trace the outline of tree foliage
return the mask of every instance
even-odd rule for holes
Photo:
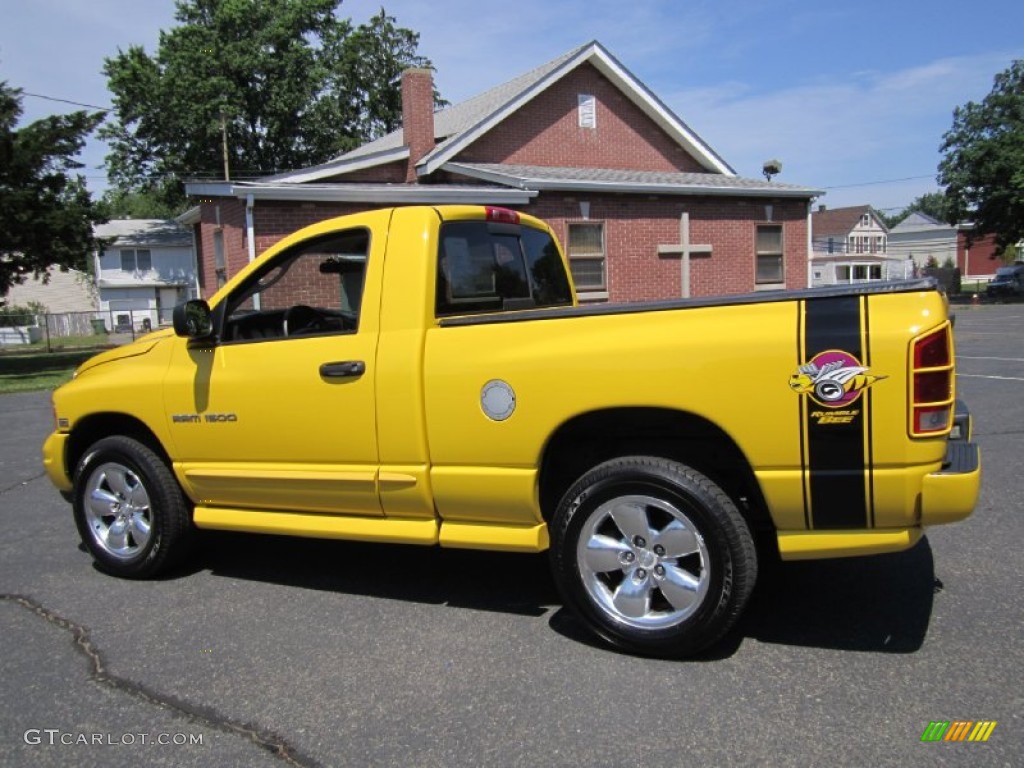
[[[83,111],[47,117],[20,128],[16,127],[22,112],[20,91],[0,81],[0,296],[30,275],[46,279],[51,267],[85,269],[88,255],[95,246],[91,224],[102,220],[86,189],[84,177],[70,172],[83,166],[75,160],[86,139],[102,119],[102,113],[90,114]]]
[[[970,102],[955,109],[952,128],[944,136],[940,149],[944,156],[939,166],[939,180],[946,188],[946,197],[949,204],[946,220],[952,223],[969,220],[976,225],[967,236],[994,235],[999,246],[1004,247],[1024,238],[1024,60],[1015,60],[1008,69],[996,75],[992,90],[980,103]]]
[[[400,73],[404,68],[430,66],[430,62],[417,54],[418,34],[400,27],[383,11],[359,28],[335,15],[342,0],[177,0],[176,19],[180,25],[161,32],[157,52],[151,56],[135,45],[106,60],[105,68],[117,118],[100,133],[112,145],[107,167],[112,183],[124,192],[145,192],[166,203],[183,203],[181,180],[189,178],[224,178],[223,140],[225,133],[231,178],[255,177],[323,162],[395,127],[400,119]]]

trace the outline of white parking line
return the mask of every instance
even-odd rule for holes
[[[976,378],[1011,381],[1019,381],[1024,382],[1024,378],[1020,377],[1013,377],[989,375],[967,374],[957,373],[957,377],[972,378]]]
[[[988,360],[1012,362],[1024,362],[1024,358],[1015,358],[993,357],[972,356],[956,355],[957,359],[974,360]]]

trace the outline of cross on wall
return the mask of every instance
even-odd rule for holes
[[[683,298],[690,298],[690,257],[701,256],[711,257],[713,247],[709,244],[690,244],[690,220],[688,212],[682,212],[680,219],[680,240],[678,244],[658,245],[658,256],[681,256],[681,294]]]

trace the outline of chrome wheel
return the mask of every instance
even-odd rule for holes
[[[622,649],[665,658],[680,658],[700,652],[721,638],[735,623],[753,591],[757,572],[756,550],[749,528],[730,496],[703,474],[683,464],[661,457],[634,455],[611,459],[588,470],[566,491],[552,517],[550,555],[554,579],[565,602],[594,634]]]
[[[641,629],[663,629],[682,623],[701,606],[707,594],[712,574],[707,546],[691,519],[677,507],[663,499],[642,495],[627,495],[608,500],[596,508],[585,522],[577,546],[577,560],[583,585],[592,600],[614,621]]]
[[[89,533],[97,546],[114,558],[129,559],[136,557],[149,543],[152,525],[150,496],[140,477],[129,468],[119,463],[107,462],[95,467],[87,477],[84,495],[84,516]]]

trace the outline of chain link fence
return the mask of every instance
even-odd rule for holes
[[[172,309],[151,310],[121,310],[82,312],[26,314],[0,314],[0,351],[17,351],[101,348],[125,344],[160,327],[170,326],[172,321]]]

